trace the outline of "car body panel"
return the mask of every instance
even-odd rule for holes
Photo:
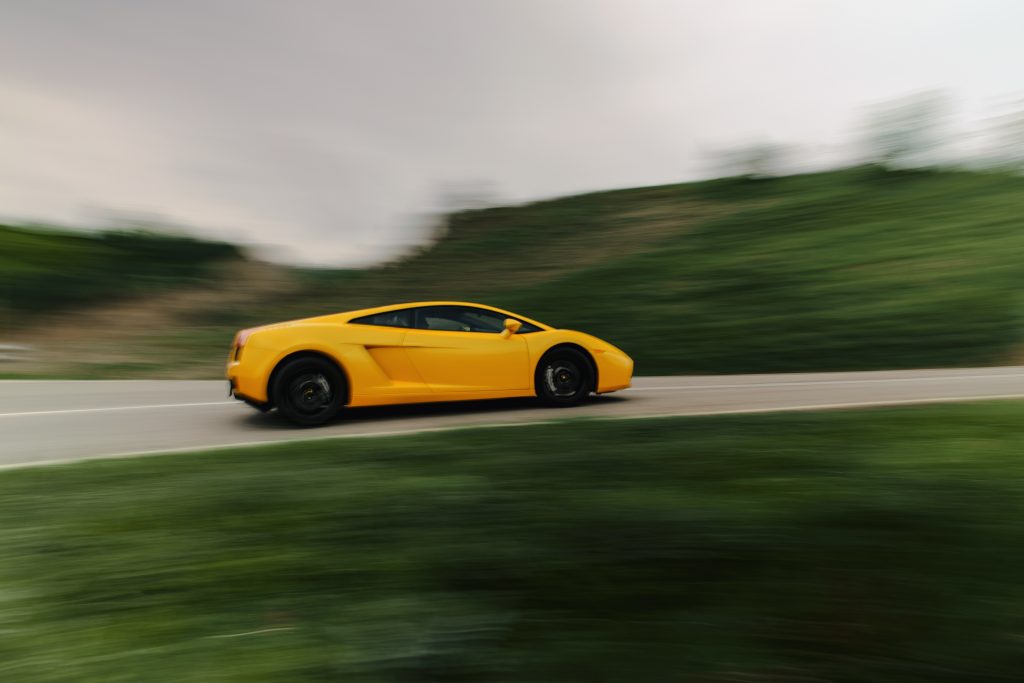
[[[405,337],[404,348],[425,383],[435,392],[444,393],[475,391],[505,391],[526,390],[531,386],[530,375],[529,350],[524,335],[513,335],[505,339],[494,333],[409,329]]]
[[[625,353],[603,340],[581,332],[556,329],[526,317],[486,305],[465,302],[433,301],[399,304],[279,323],[242,331],[236,337],[226,371],[235,395],[259,406],[270,404],[269,388],[275,368],[287,357],[301,353],[317,354],[332,360],[344,371],[348,385],[348,405],[355,406],[534,396],[534,375],[537,364],[546,351],[560,345],[579,346],[592,359],[597,375],[597,393],[604,393],[629,387],[634,363]],[[431,330],[352,323],[352,319],[410,308],[437,306],[467,306],[494,312],[537,326],[537,331],[506,336],[491,332]]]

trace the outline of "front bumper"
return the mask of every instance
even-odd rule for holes
[[[605,351],[594,356],[598,369],[598,382],[597,393],[605,393],[630,388],[634,364],[632,359],[625,354],[617,351]]]

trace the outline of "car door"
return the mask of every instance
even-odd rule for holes
[[[476,307],[446,305],[416,308],[414,325],[405,336],[404,345],[415,368],[431,389],[441,393],[507,391],[525,390],[530,387],[529,353],[525,339],[518,335],[502,336],[506,315]]]
[[[354,352],[358,357],[349,369],[350,374],[357,375],[350,378],[353,394],[371,397],[398,396],[415,399],[419,396],[427,397],[433,393],[412,365],[404,346],[404,338],[413,325],[414,313],[410,308],[367,315],[352,319],[348,323],[356,331],[351,338],[363,348]]]

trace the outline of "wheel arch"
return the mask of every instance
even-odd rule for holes
[[[591,352],[584,347],[574,342],[562,342],[554,345],[544,351],[539,357],[533,368],[534,388],[536,391],[536,376],[541,364],[545,358],[551,353],[559,350],[568,349],[578,352],[586,359],[590,367],[592,374],[593,386],[591,391],[596,392],[599,385],[599,372],[597,364]]]
[[[266,389],[269,406],[273,404],[273,387],[280,370],[287,363],[298,358],[315,358],[327,361],[336,367],[345,380],[345,390],[344,405],[348,405],[351,399],[351,382],[350,377],[343,364],[329,354],[319,351],[307,349],[290,352],[278,360],[274,366],[268,378]]]

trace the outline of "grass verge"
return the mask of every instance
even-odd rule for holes
[[[0,679],[15,681],[657,681],[1017,681],[1024,658],[1024,593],[1018,576],[1024,556],[1024,404],[1009,402],[829,413],[590,422],[287,445],[12,471],[0,474]]]

